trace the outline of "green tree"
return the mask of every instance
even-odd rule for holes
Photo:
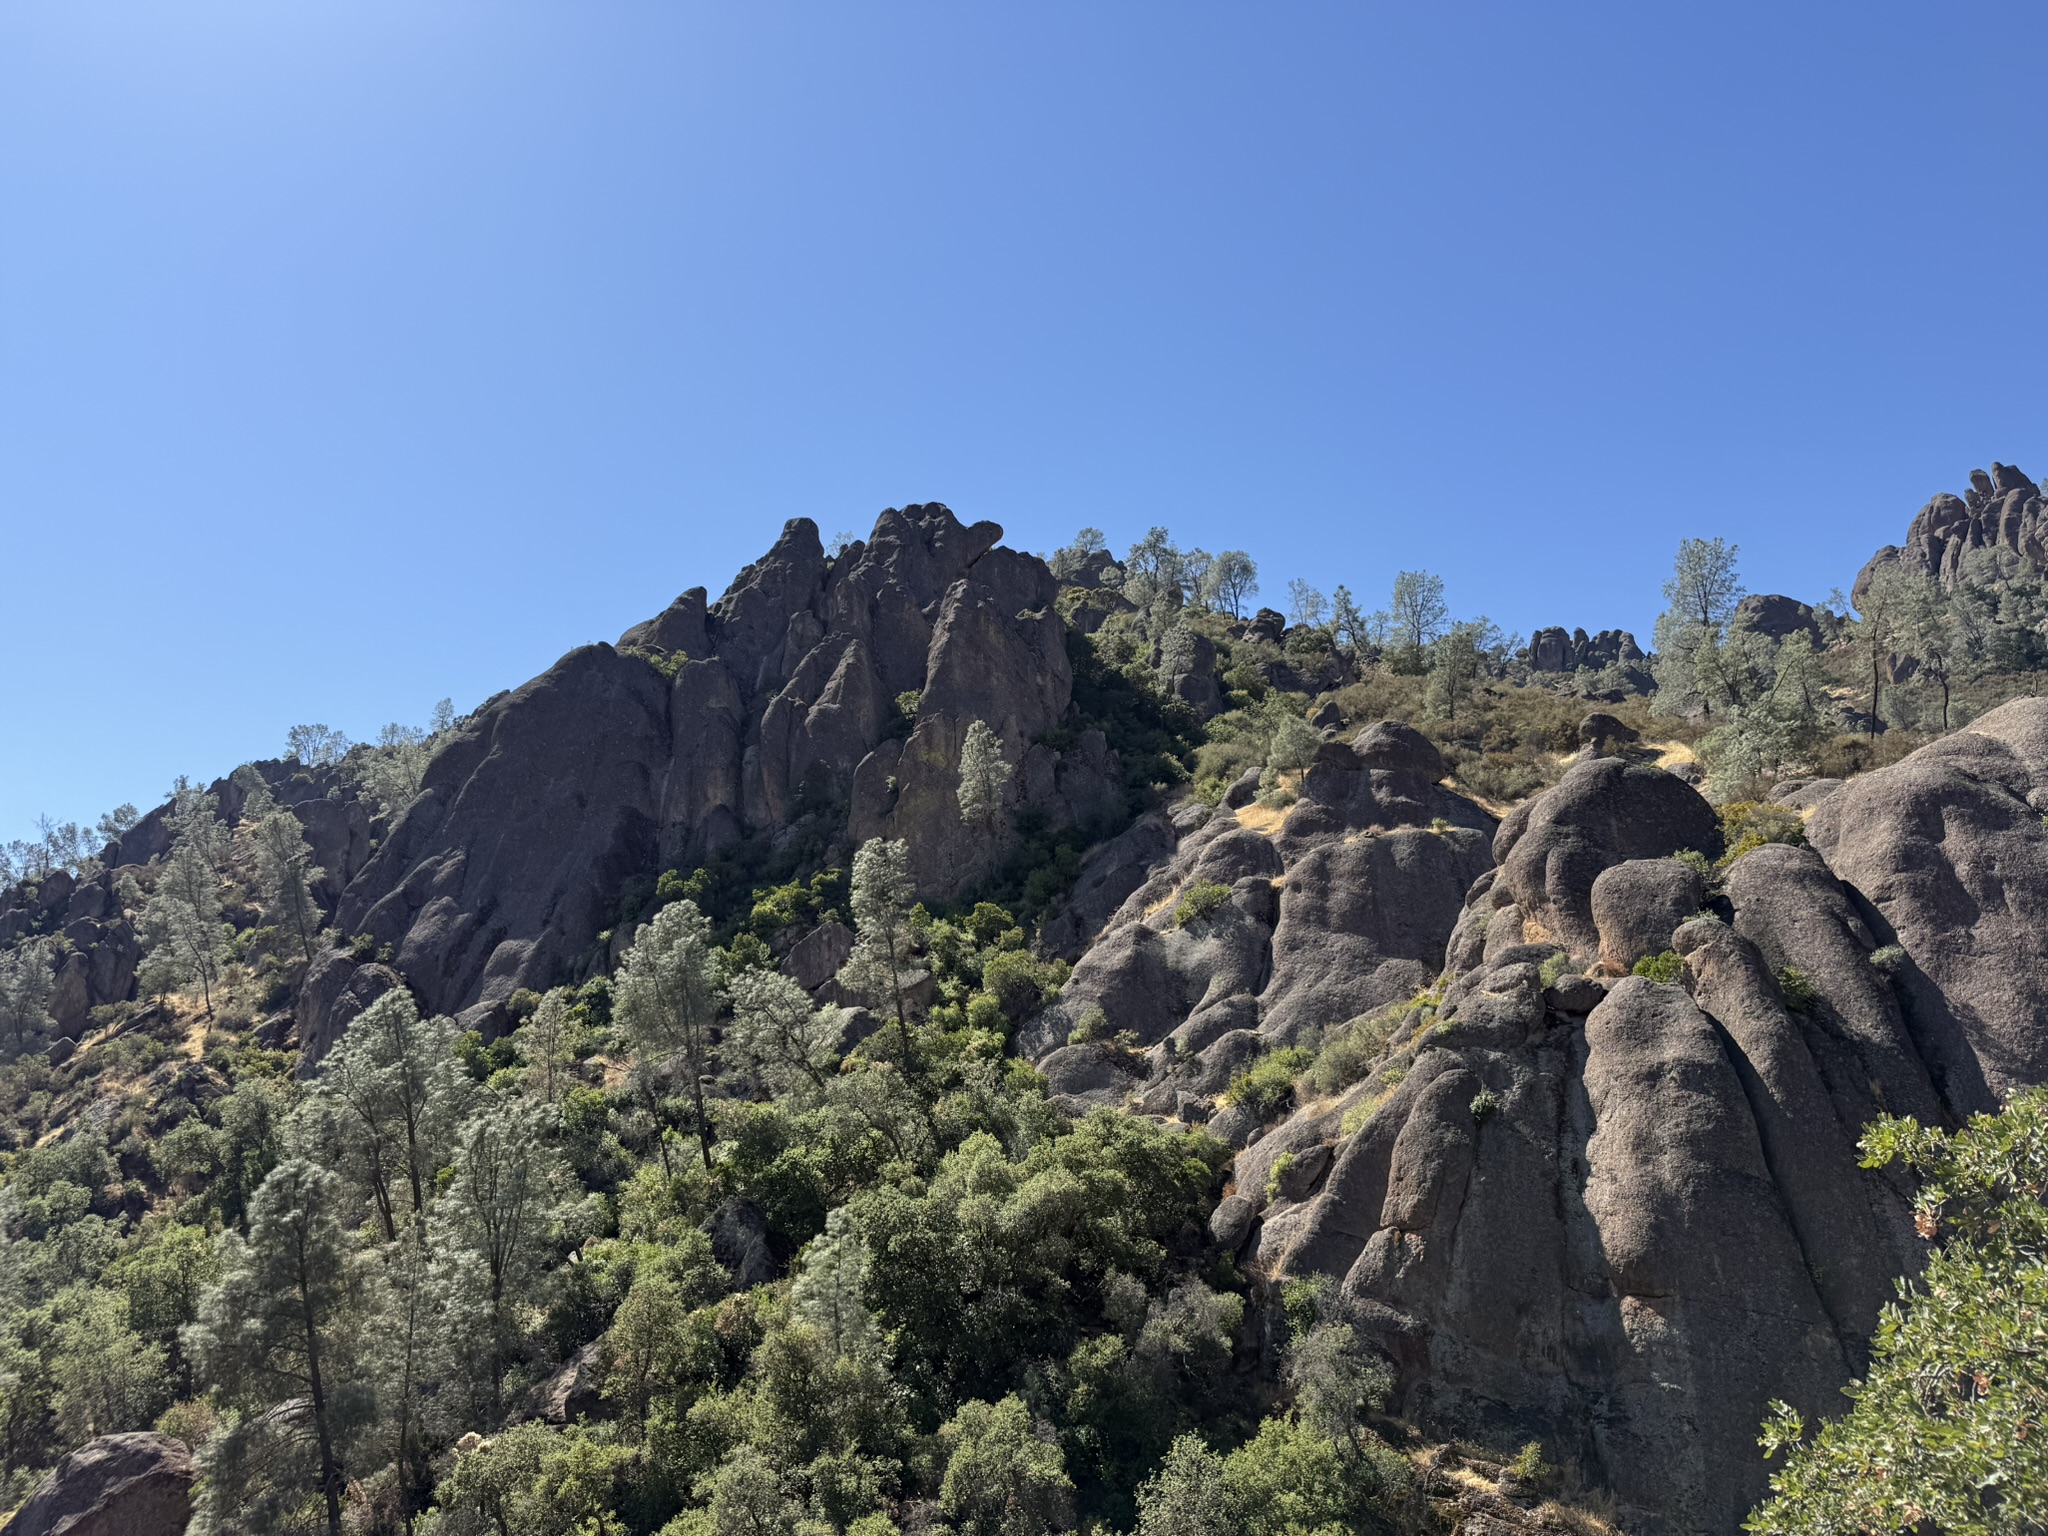
[[[486,1297],[501,1357],[516,1335],[515,1313],[534,1296],[549,1259],[559,1250],[562,1226],[572,1211],[573,1174],[561,1152],[551,1144],[548,1133],[556,1117],[546,1108],[517,1100],[488,1104],[464,1122],[456,1136],[452,1177],[435,1208],[433,1222],[440,1244],[472,1256],[487,1288]]]
[[[733,1017],[727,1039],[749,1063],[772,1094],[783,1097],[801,1083],[821,1093],[833,1064],[833,1049],[843,1030],[840,1009],[819,1007],[795,980],[777,971],[748,970],[732,978],[729,987]]]
[[[544,1104],[557,1104],[572,1084],[571,1072],[575,1064],[574,1029],[567,989],[554,989],[543,995],[528,1018],[513,1031],[512,1042],[525,1068],[524,1082],[527,1093]]]
[[[1207,574],[1208,600],[1216,607],[1227,610],[1234,619],[1242,619],[1244,606],[1258,593],[1257,567],[1251,556],[1240,550],[1225,550],[1216,556]]]
[[[1922,1236],[1938,1243],[1919,1278],[1899,1281],[1900,1299],[1883,1312],[1867,1377],[1849,1389],[1853,1407],[1808,1438],[1801,1415],[1776,1402],[1761,1439],[1768,1456],[1786,1455],[1785,1467],[1771,1479],[1772,1495],[1745,1523],[1752,1532],[1807,1536],[1845,1532],[2031,1532],[2048,1528],[2048,1438],[2041,1433],[2048,1392],[2048,1087],[2017,1094],[1999,1115],[1974,1115],[1962,1129],[1947,1133],[1901,1117],[1878,1120],[1862,1138],[1865,1167],[1902,1163],[1921,1176],[1914,1221]]]
[[[613,1014],[634,1044],[645,1097],[659,1127],[653,1084],[654,1074],[680,1065],[694,1106],[695,1128],[706,1168],[711,1162],[715,1131],[706,1106],[705,1085],[712,1072],[712,1036],[722,997],[710,924],[693,901],[686,899],[664,906],[636,937],[613,984]],[[668,1166],[665,1138],[661,1146],[664,1168]]]
[[[339,763],[354,745],[345,734],[322,723],[294,725],[288,731],[284,755],[287,760],[297,761],[313,767],[329,767]]]
[[[1428,677],[1427,698],[1431,709],[1448,721],[1455,723],[1458,709],[1484,674],[1486,644],[1493,626],[1482,620],[1454,623],[1428,647]]]
[[[351,1438],[370,1410],[361,1358],[365,1337],[355,1313],[354,1267],[349,1263],[342,1212],[346,1203],[340,1176],[297,1158],[275,1168],[254,1199],[247,1239],[230,1231],[221,1238],[221,1277],[207,1292],[183,1342],[201,1375],[243,1418],[207,1444],[207,1487],[200,1531],[268,1509],[272,1529],[285,1525],[281,1512],[309,1492],[323,1503],[328,1536],[339,1536]]]
[[[1669,714],[1698,709],[1708,713],[1746,702],[1750,691],[1741,681],[1741,664],[1748,659],[1746,647],[1732,657],[1723,655],[1735,609],[1744,592],[1737,570],[1737,547],[1721,539],[1682,538],[1671,575],[1663,590],[1669,606],[1655,623],[1653,672],[1658,686],[1657,706]]]
[[[55,976],[52,961],[53,943],[47,939],[29,939],[0,954],[0,1031],[4,1031],[14,1053],[19,1054],[57,1024],[49,1011],[55,988]]]
[[[1041,1536],[1070,1526],[1073,1489],[1058,1442],[1048,1433],[1041,1435],[1024,1403],[1014,1393],[997,1402],[969,1401],[939,1431],[947,1456],[940,1492],[940,1506],[966,1536]]]
[[[1423,571],[1402,571],[1397,574],[1392,590],[1388,612],[1389,643],[1395,650],[1420,657],[1442,632],[1450,620],[1442,578]]]
[[[168,819],[175,832],[171,852],[158,874],[157,883],[141,914],[140,927],[145,959],[138,976],[145,988],[159,992],[196,983],[200,987],[207,1018],[212,1018],[212,991],[219,981],[232,929],[222,921],[221,866],[227,854],[227,830],[217,815],[217,800],[180,780]]]
[[[967,728],[959,760],[957,798],[964,822],[989,837],[994,835],[1002,811],[1005,792],[1015,769],[1005,758],[1002,738],[985,722],[976,718]]]
[[[1314,627],[1322,624],[1328,613],[1329,605],[1324,595],[1303,578],[1294,578],[1289,581],[1289,622],[1294,625]]]
[[[914,1073],[906,994],[924,975],[915,958],[912,914],[915,892],[909,873],[906,843],[875,838],[865,842],[855,855],[851,879],[851,901],[857,938],[853,951],[837,976],[842,985],[877,1008],[888,1008],[897,1023],[903,1070],[907,1079]]]
[[[1186,1434],[1176,1438],[1160,1465],[1158,1472],[1139,1490],[1137,1536],[1237,1536],[1242,1529],[1223,1457],[1211,1451],[1197,1434]]]
[[[422,1018],[409,993],[402,988],[386,993],[353,1019],[326,1058],[293,1127],[294,1142],[305,1152],[317,1151],[350,1174],[374,1203],[387,1241],[396,1236],[402,1210],[416,1217],[425,1211],[428,1193],[469,1095],[469,1084],[454,1053],[455,1026],[446,1018]]]
[[[52,1404],[62,1439],[74,1446],[97,1436],[145,1428],[170,1399],[170,1379],[164,1346],[144,1340],[128,1326],[125,1297],[109,1290],[88,1291],[55,1331],[55,1357],[51,1373],[56,1387]]]
[[[318,932],[322,915],[312,888],[325,878],[325,871],[316,866],[298,818],[289,810],[273,809],[255,823],[253,837],[266,915],[280,920],[300,936],[304,958],[311,961],[311,938]]]

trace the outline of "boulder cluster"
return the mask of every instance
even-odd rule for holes
[[[1266,1129],[1241,1155],[1215,1230],[1263,1274],[1336,1277],[1399,1370],[1401,1409],[1441,1430],[1496,1444],[1541,1436],[1616,1490],[1634,1530],[1731,1532],[1765,1489],[1755,1439],[1767,1401],[1784,1398],[1810,1417],[1840,1411],[1840,1389],[1860,1373],[1880,1309],[1919,1251],[1902,1182],[1858,1166],[1860,1129],[1883,1112],[1947,1125],[2048,1074],[2048,700],[2022,698],[1889,768],[1847,782],[1785,786],[1810,804],[1806,846],[1771,844],[1740,854],[1711,889],[1701,873],[1724,854],[1718,816],[1690,786],[1652,766],[1590,754],[1498,827],[1447,937],[1443,983],[1406,1010],[1369,1075]],[[1383,1005],[1382,969],[1336,954],[1322,1015]],[[1380,906],[1436,914],[1441,870],[1417,868],[1400,883],[1367,887]]]

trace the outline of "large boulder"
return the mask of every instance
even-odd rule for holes
[[[5,1536],[182,1536],[190,1516],[192,1489],[199,1473],[185,1444],[160,1434],[139,1432],[98,1437],[62,1459],[4,1527]]]
[[[302,984],[297,1004],[298,1072],[310,1076],[353,1020],[381,996],[405,985],[400,975],[387,965],[357,961],[347,950],[327,949],[315,955]]]
[[[1603,870],[1628,860],[1665,858],[1687,848],[1713,858],[1722,852],[1722,837],[1716,812],[1692,787],[1657,768],[1612,757],[1578,761],[1553,788],[1518,810],[1501,825],[1492,853],[1502,868],[1493,903],[1498,908],[1513,902],[1521,927],[1515,942],[1548,940],[1589,961],[1599,950],[1600,933],[1592,908],[1592,886]]]
[[[1807,836],[1835,875],[1854,889],[1878,941],[1902,945],[1908,962],[1898,974],[1908,1031],[1954,1113],[1988,1110],[2018,1089],[2048,1079],[2048,912],[2048,698],[2023,698],[2008,703],[1894,765],[1850,780],[1813,810]]]

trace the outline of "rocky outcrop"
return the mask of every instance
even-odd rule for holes
[[[1971,470],[1969,487],[1960,497],[1945,492],[1936,494],[1911,521],[1904,546],[1885,546],[1873,556],[1856,578],[1851,599],[1860,606],[1874,570],[1892,563],[1916,574],[1937,579],[1950,590],[1987,573],[1968,571],[1973,553],[1989,550],[2033,571],[2048,570],[2048,508],[2038,487],[2017,468],[1994,461],[1991,471]]]
[[[1904,1179],[1860,1167],[1856,1141],[1872,1118],[1890,1111],[1944,1124],[2048,1073],[2037,1020],[2047,1015],[2048,699],[2004,705],[1961,733],[1814,797],[1807,847],[1768,845],[1735,860],[1712,895],[1678,850],[1719,853],[1717,818],[1692,789],[1660,771],[1613,758],[1585,761],[1499,828],[1496,869],[1475,879],[1449,943],[1439,1006],[1412,1009],[1362,1083],[1303,1108],[1245,1149],[1213,1230],[1267,1275],[1330,1274],[1398,1373],[1397,1408],[1437,1431],[1504,1446],[1536,1438],[1615,1490],[1628,1530],[1731,1533],[1766,1487],[1756,1428],[1774,1397],[1813,1415],[1838,1411],[1839,1389],[1862,1371],[1879,1311],[1920,1258]],[[1676,984],[1614,974],[1666,949],[1680,957]]]
[[[1301,778],[1297,800],[1273,826],[1271,814],[1234,793],[1212,813],[1194,804],[1141,821],[1128,835],[1149,853],[1170,836],[1173,850],[1137,882],[1077,963],[1059,1001],[1027,1026],[1020,1044],[1078,1101],[1111,1103],[1133,1093],[1161,1113],[1179,1112],[1192,1099],[1204,1114],[1235,1072],[1268,1048],[1316,1038],[1324,1029],[1412,995],[1437,974],[1466,889],[1488,866],[1494,822],[1481,808],[1437,784],[1447,767],[1431,742],[1403,724],[1384,722],[1364,728],[1351,743],[1327,743]],[[1098,1009],[1108,1029],[1134,1037],[1143,1062],[1105,1062],[1065,1042]],[[1105,848],[1101,863],[1132,882],[1139,862]],[[1182,906],[1196,889],[1228,893],[1209,904]]]
[[[1810,605],[1787,596],[1775,594],[1749,594],[1737,602],[1731,626],[1775,639],[1783,639],[1795,633],[1805,633],[1819,646],[1825,639],[1816,610]]]
[[[1582,627],[1568,631],[1560,626],[1535,630],[1525,653],[1530,670],[1540,673],[1567,673],[1581,669],[1598,670],[1614,666],[1641,664],[1647,659],[1630,632],[1619,630],[1604,630],[1590,636]]]
[[[1888,768],[1854,778],[1819,803],[1808,825],[1808,838],[1837,877],[1848,883],[1876,939],[1903,947],[1906,959],[1898,977],[1906,1028],[1953,1113],[1987,1110],[2018,1088],[2048,1079],[2048,922],[2048,699],[2026,698],[2010,702]]]
[[[63,1458],[4,1527],[5,1536],[182,1536],[191,1513],[191,1491],[199,1473],[185,1444],[160,1434],[141,1432],[98,1437]]]
[[[1040,560],[1000,547],[997,524],[966,524],[932,503],[883,512],[870,538],[827,558],[813,524],[801,518],[713,604],[696,588],[619,640],[574,651],[543,676],[481,708],[434,755],[422,791],[340,899],[338,924],[386,946],[424,1006],[483,1024],[517,987],[545,987],[575,972],[614,920],[620,891],[631,879],[805,836],[841,861],[867,836],[904,837],[921,891],[942,898],[977,880],[1004,853],[1002,842],[966,828],[957,805],[957,756],[969,724],[983,719],[998,732],[1013,766],[1008,809],[1038,810],[1052,827],[1106,822],[1122,808],[1121,769],[1096,731],[1059,751],[1040,740],[1067,717],[1072,676],[1053,578]]]

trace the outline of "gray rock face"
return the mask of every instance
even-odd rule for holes
[[[1551,627],[1535,631],[1525,654],[1531,670],[1540,673],[1567,673],[1583,668],[1600,669],[1621,664],[1642,662],[1645,658],[1631,633],[1619,630],[1605,630],[1589,636],[1583,628],[1568,631],[1561,627]]]
[[[1797,633],[1807,633],[1818,646],[1824,638],[1813,606],[1787,596],[1776,594],[1749,594],[1737,604],[1732,623],[1736,627],[1778,639]]]
[[[1995,551],[2022,560],[2038,571],[2048,568],[2048,509],[2037,486],[2015,467],[1994,462],[1991,473],[1972,471],[1970,488],[1960,497],[1945,492],[1936,494],[1911,521],[1904,547],[1887,546],[1877,552],[1856,579],[1851,598],[1860,605],[1875,569],[1894,562],[1913,572],[1937,579],[1952,590],[1966,582],[1965,562],[1977,551]]]
[[[141,1432],[98,1437],[60,1461],[5,1527],[8,1536],[182,1536],[190,1516],[191,1491],[199,1473],[185,1444],[154,1433]]]
[[[1452,973],[1436,1013],[1396,1028],[1388,1055],[1335,1105],[1309,1105],[1242,1151],[1227,1235],[1267,1274],[1336,1276],[1399,1380],[1397,1408],[1440,1431],[1503,1445],[1538,1437],[1616,1491],[1630,1531],[1731,1534],[1766,1486],[1755,1437],[1767,1401],[1782,1397],[1809,1415],[1839,1410],[1839,1389],[1867,1366],[1868,1339],[1896,1278],[1920,1263],[1905,1180],[1858,1166],[1856,1140],[1875,1115],[1901,1111],[1940,1124],[2048,1073],[2037,1021],[2047,1016],[2048,700],[2020,700],[1885,770],[1863,775],[1817,798],[1806,848],[1772,844],[1744,855],[1724,874],[1726,922],[1702,914],[1699,877],[1668,853],[1719,848],[1713,812],[1686,786],[1618,759],[1583,762],[1498,831],[1499,870],[1474,879],[1446,950]],[[1539,977],[1560,946],[1613,972],[1668,946],[1683,956],[1683,984]],[[1270,1203],[1263,1192],[1282,1152],[1330,1143],[1327,1167]]]
[[[381,996],[404,985],[399,974],[386,965],[357,962],[346,950],[328,949],[316,954],[303,981],[297,1006],[298,1070],[302,1076],[313,1072],[350,1023]]]
[[[1701,908],[1705,895],[1704,884],[1695,870],[1675,859],[1630,860],[1607,868],[1594,880],[1591,890],[1591,913],[1599,938],[1599,959],[1604,969],[1614,975],[1625,975],[1638,960],[1670,948],[1672,931]]]
[[[1809,822],[1808,837],[1835,875],[1855,888],[1877,938],[1903,946],[1910,961],[1900,976],[1907,1027],[1947,1103],[1958,1113],[1989,1109],[2016,1089],[2048,1078],[2048,955],[2048,831],[2041,819],[2048,802],[2048,699],[2015,699],[1893,766],[1854,778],[1818,805]]]
[[[809,827],[844,852],[867,836],[905,837],[922,893],[944,898],[981,875],[1005,850],[961,822],[955,765],[968,725],[985,719],[1002,737],[1013,765],[1012,808],[1042,811],[1052,827],[1094,823],[1121,808],[1121,770],[1098,733],[1087,732],[1064,754],[1034,743],[1066,715],[1072,679],[1051,575],[1037,559],[998,547],[995,523],[964,524],[933,503],[884,512],[870,537],[827,561],[813,524],[801,518],[713,604],[696,588],[612,646],[586,646],[480,711],[429,763],[423,791],[341,893],[336,922],[394,948],[397,966],[427,1009],[482,1019],[519,987],[548,987],[587,964],[628,880],[700,861],[742,841]],[[897,697],[923,695],[908,741],[897,737]],[[345,869],[355,845],[352,827],[322,833]]]
[[[1514,903],[1521,923],[1520,941],[1548,940],[1589,961],[1599,950],[1600,936],[1591,901],[1593,882],[1610,866],[1634,859],[1658,859],[1688,848],[1717,858],[1722,848],[1718,817],[1697,791],[1662,770],[1609,758],[1580,761],[1557,784],[1502,825],[1492,852],[1502,871],[1495,891]]]
[[[1411,996],[1437,976],[1467,889],[1489,866],[1494,821],[1480,808],[1436,783],[1447,768],[1433,744],[1404,724],[1383,722],[1364,728],[1350,745],[1329,742],[1303,776],[1299,799],[1275,828],[1258,811],[1249,825],[1230,801],[1184,831],[1135,883],[1137,858],[1119,864],[1127,897],[1077,963],[1058,1003],[1025,1028],[1018,1045],[1047,1071],[1067,1072],[1066,1035],[1094,1007],[1149,1050],[1151,1076],[1141,1102],[1211,1098],[1264,1049],[1318,1037],[1323,1030]],[[1184,893],[1198,885],[1227,887],[1229,900],[1204,917],[1175,921]],[[1221,1114],[1211,1127],[1228,1139],[1248,1140],[1259,1127]],[[1080,1100],[1098,1090],[1090,1083],[1061,1090]],[[1165,842],[1164,832],[1153,834],[1147,853]]]

